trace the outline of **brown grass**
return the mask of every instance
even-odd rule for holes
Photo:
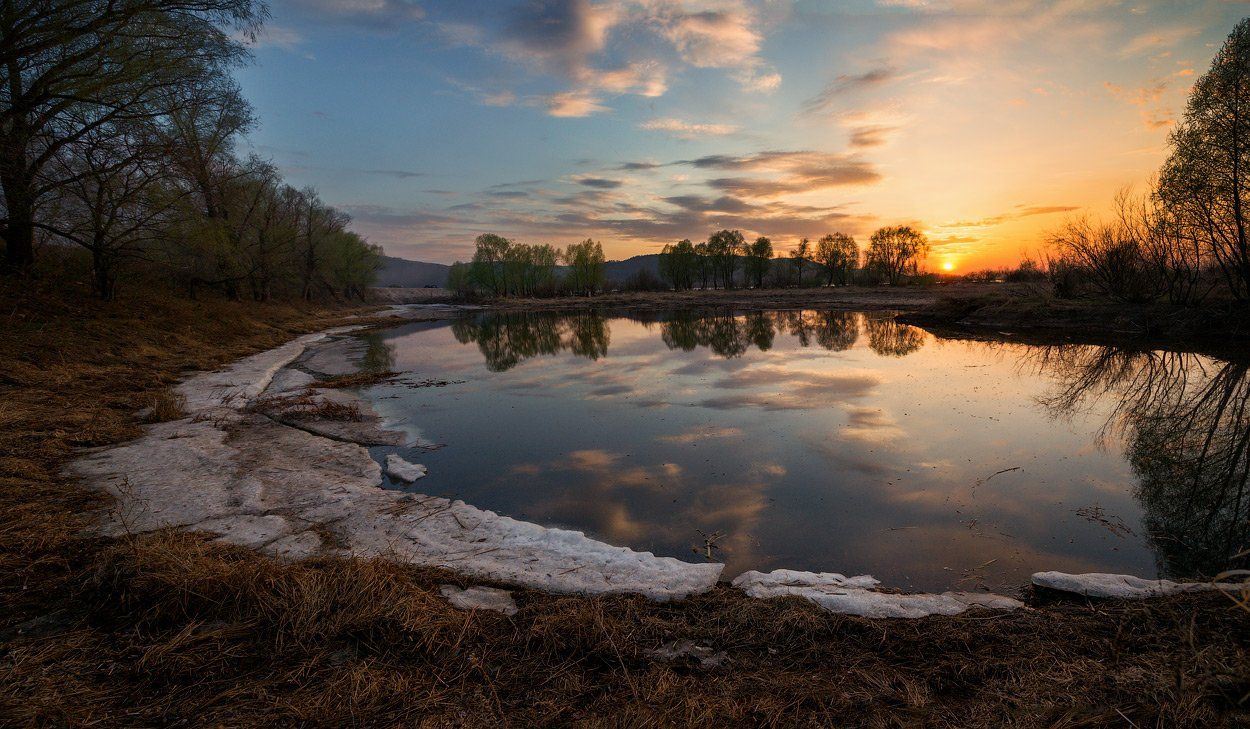
[[[301,393],[285,395],[264,396],[256,399],[248,408],[251,412],[259,412],[281,420],[305,421],[310,420],[326,420],[360,422],[364,417],[357,402],[343,403],[317,396],[312,388]]]
[[[343,375],[322,380],[315,383],[316,388],[346,389],[364,388],[391,381],[400,376],[400,373],[389,371],[381,371],[379,372],[363,372]]]
[[[171,387],[167,387],[158,391],[151,396],[147,412],[144,420],[148,423],[156,423],[176,420],[186,416],[186,398]]]
[[[678,603],[659,604],[628,596],[589,599],[517,591],[520,612],[514,617],[455,611],[436,592],[440,583],[469,584],[455,575],[377,560],[322,559],[290,565],[192,534],[169,531],[118,540],[93,539],[82,532],[91,510],[107,504],[58,472],[75,447],[118,442],[138,433],[138,413],[189,368],[208,368],[322,325],[338,313],[278,305],[196,304],[154,295],[101,306],[74,292],[8,292],[0,302],[0,571],[0,724],[79,726],[257,725],[589,726],[752,725],[905,726],[1235,726],[1250,720],[1237,701],[1249,690],[1250,632],[1243,612],[1221,595],[1197,595],[1138,603],[1038,602],[1038,610],[909,621],[872,621],[828,614],[798,599],[751,601],[728,587]],[[650,651],[672,640],[689,640],[728,654],[726,667],[707,671],[694,660],[660,661]]]

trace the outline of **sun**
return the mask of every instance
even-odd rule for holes
[[[942,269],[945,271],[952,271],[954,268],[954,263],[950,261],[947,261],[942,264]]]

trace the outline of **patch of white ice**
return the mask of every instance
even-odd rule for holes
[[[451,605],[462,610],[488,610],[500,612],[509,616],[513,615],[519,610],[510,592],[501,589],[479,586],[464,588],[452,585],[441,585],[440,590],[441,594],[446,597]]]
[[[1141,599],[1149,597],[1209,590],[1236,590],[1240,587],[1234,584],[1202,582],[1179,583],[1168,580],[1151,580],[1133,576],[1104,573],[1072,574],[1054,571],[1033,573],[1032,583],[1040,587],[1097,598]]]
[[[426,466],[412,463],[395,454],[391,454],[386,457],[386,473],[393,478],[404,482],[411,483],[426,476],[427,472]]]
[[[136,441],[83,455],[69,469],[117,498],[101,529],[104,533],[143,532],[168,527],[212,531],[225,541],[251,546],[277,556],[300,558],[320,554],[383,556],[416,564],[445,567],[467,575],[560,593],[639,593],[662,601],[710,590],[721,574],[722,564],[695,564],[606,544],[574,531],[546,528],[445,499],[412,495],[381,488],[382,470],[361,444],[328,438],[279,423],[246,409],[282,368],[327,334],[309,335],[216,372],[198,374],[178,387],[187,400],[188,418],[151,426]],[[367,422],[343,425],[376,428]]]
[[[756,599],[790,595],[803,597],[832,612],[872,618],[916,618],[934,615],[953,615],[961,613],[972,607],[1013,610],[1024,606],[1020,601],[1000,595],[954,592],[935,594],[895,594],[876,591],[879,582],[870,576],[847,577],[836,573],[814,573],[789,570],[776,570],[770,573],[747,571],[735,579],[732,584]]]

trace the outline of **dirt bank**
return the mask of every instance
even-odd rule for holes
[[[932,304],[945,294],[969,293],[977,290],[977,285],[957,284],[928,287],[858,287],[779,289],[745,289],[700,291],[628,292],[607,293],[591,297],[523,298],[512,297],[477,302],[492,309],[509,310],[552,310],[625,308],[637,311],[668,310],[733,309],[737,310],[821,308],[825,309],[913,311]]]
[[[1160,345],[1193,345],[1205,349],[1238,346],[1244,350],[1250,343],[1250,309],[1227,302],[1213,302],[1203,306],[1185,307],[1162,303],[1132,304],[1095,299],[1058,299],[1037,286],[988,284],[977,288],[950,291],[932,301],[899,315],[899,321],[932,329],[1027,333],[1093,343],[1133,342]]]

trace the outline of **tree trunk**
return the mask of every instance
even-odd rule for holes
[[[111,262],[108,257],[98,250],[93,250],[92,254],[93,268],[93,282],[96,295],[102,300],[109,301],[115,297],[115,277],[113,273]]]
[[[6,153],[0,163],[0,168],[6,169],[6,173],[0,175],[0,185],[3,189],[8,219],[3,232],[5,247],[4,269],[14,272],[25,272],[34,263],[34,206],[33,193],[34,181],[21,169],[11,172],[7,172],[12,164],[25,168],[25,158],[10,159],[11,155]]]

